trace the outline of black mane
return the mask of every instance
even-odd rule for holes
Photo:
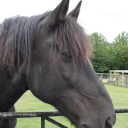
[[[7,65],[8,69],[12,70],[11,69],[16,67],[21,68],[25,67],[23,66],[29,67],[30,65],[31,59],[31,55],[34,45],[34,44],[36,33],[37,24],[42,20],[47,17],[50,13],[51,12],[48,12],[41,15],[34,16],[30,17],[23,17],[19,16],[7,19],[0,26],[0,59],[3,63]],[[67,16],[63,22],[61,22],[56,26],[55,31],[55,40],[56,44],[61,46],[65,49],[70,52],[73,57],[78,59],[78,61],[84,61],[88,57],[90,50],[90,43],[88,40],[88,38],[83,29],[72,17],[68,16]]]
[[[3,23],[0,26],[0,57],[2,58],[2,62],[7,65],[9,69],[10,69],[14,68],[14,64],[17,64],[18,67],[22,66],[23,68],[26,64],[27,67],[30,63],[31,58],[31,54],[33,47],[35,36],[36,28],[38,23],[46,17],[49,13],[50,12],[43,13],[45,14],[29,17],[18,16],[7,19],[5,19]]]

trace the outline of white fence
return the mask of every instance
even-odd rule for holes
[[[111,84],[124,86],[128,87],[128,75],[120,75],[116,74],[115,76],[115,74],[103,73],[97,73],[98,76],[102,83],[110,83]]]

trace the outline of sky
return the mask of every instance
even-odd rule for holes
[[[118,34],[124,31],[128,32],[128,0],[83,0],[81,8],[81,11],[78,20],[79,24],[82,25],[85,30],[87,34],[92,34],[93,32],[97,32],[103,34],[107,40],[107,41],[111,43]],[[22,16],[29,16],[41,14],[47,11],[53,10],[61,1],[62,0],[1,0],[0,3],[0,23],[2,23],[5,18],[7,18],[19,15]],[[70,0],[69,13],[72,9],[73,10],[80,0]]]

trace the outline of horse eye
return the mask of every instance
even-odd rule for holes
[[[62,54],[65,58],[72,59],[72,56],[70,52],[63,52]]]

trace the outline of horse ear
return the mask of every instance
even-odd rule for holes
[[[49,27],[49,28],[53,28],[54,27],[60,22],[64,21],[66,15],[69,7],[69,0],[62,0],[62,2],[51,12],[52,13],[48,15],[50,16],[46,17],[46,19],[44,19],[45,25]]]
[[[75,19],[75,21],[77,21],[77,17],[78,18],[81,6],[82,0],[78,3],[78,4],[75,9],[68,14],[69,15]]]

